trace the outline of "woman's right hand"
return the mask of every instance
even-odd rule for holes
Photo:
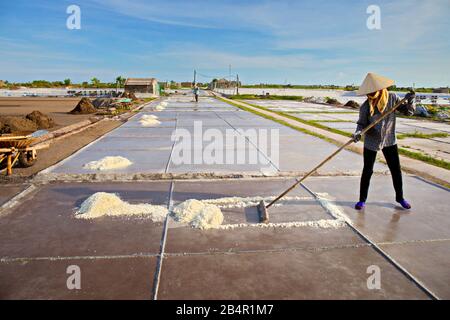
[[[361,131],[356,131],[356,132],[352,134],[353,141],[356,143],[361,140]]]

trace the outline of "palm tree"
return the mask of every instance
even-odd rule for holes
[[[100,85],[100,80],[98,78],[94,77],[91,79],[91,82],[94,87],[98,87],[99,83]]]
[[[119,88],[119,87],[123,87],[125,83],[126,79],[121,76],[117,76],[119,77],[116,77],[116,93],[118,92]]]
[[[121,76],[118,76],[116,79],[116,84],[120,85],[118,86],[123,86],[126,80],[126,79]]]

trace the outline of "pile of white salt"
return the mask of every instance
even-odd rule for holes
[[[108,156],[99,160],[86,163],[83,167],[84,169],[97,170],[101,170],[99,171],[106,170],[117,169],[124,168],[129,166],[133,163],[132,162],[126,158],[119,156]]]
[[[148,204],[131,204],[122,200],[118,195],[111,193],[97,192],[84,201],[76,213],[76,218],[85,219],[90,219],[99,218],[105,216],[133,216],[149,218],[154,222],[162,222],[168,214],[167,207],[163,206]]]
[[[220,208],[216,206],[211,204],[207,204],[201,201],[194,199],[190,199],[183,202],[176,206],[173,210],[173,215],[176,221],[188,224],[195,228],[204,229],[216,228],[222,224],[224,218]]]
[[[139,121],[142,126],[147,127],[159,125],[160,123],[157,116],[153,115],[143,115],[140,119]]]

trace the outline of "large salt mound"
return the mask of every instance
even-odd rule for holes
[[[160,124],[160,122],[158,119],[157,121],[157,117],[153,115],[143,115],[140,119],[139,121],[141,125],[146,127],[155,126]]]
[[[92,219],[107,216],[139,216],[149,218],[155,222],[162,222],[168,214],[167,208],[163,206],[147,204],[130,204],[120,199],[118,195],[110,193],[101,192],[97,192],[84,201],[76,213],[76,218],[87,219]]]
[[[219,207],[211,204],[206,204],[201,201],[194,199],[190,199],[181,203],[173,209],[174,218],[179,222],[188,223],[195,228],[206,229],[215,228],[222,224],[223,220],[223,215]]]
[[[204,203],[198,200],[194,199],[190,199],[183,202],[176,206],[173,210],[173,212],[177,221],[184,223],[188,223],[192,221],[195,217],[195,216],[199,214],[204,207]]]
[[[207,229],[213,228],[221,225],[224,218],[220,208],[214,205],[205,205],[198,215],[192,220],[191,224],[194,228]]]
[[[86,163],[83,167],[84,169],[97,170],[109,170],[122,168],[127,167],[132,164],[132,162],[126,158],[118,156],[108,156],[96,161],[92,161],[88,163]]]

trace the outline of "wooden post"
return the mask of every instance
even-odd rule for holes
[[[12,175],[12,153],[8,153],[7,158],[7,167],[6,174],[7,176]]]

